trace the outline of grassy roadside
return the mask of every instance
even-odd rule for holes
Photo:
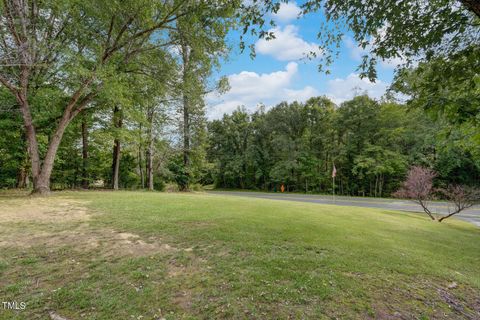
[[[307,318],[349,318],[353,319],[376,318],[444,318],[473,319],[479,316],[480,266],[480,230],[470,224],[455,220],[442,224],[431,222],[419,215],[367,208],[322,206],[316,204],[240,198],[206,194],[172,194],[137,192],[66,192],[55,194],[49,200],[0,197],[0,213],[23,205],[33,211],[44,206],[50,207],[46,212],[70,210],[64,219],[18,220],[0,223],[2,254],[0,261],[0,297],[4,300],[27,301],[27,310],[16,312],[0,311],[0,319],[47,319],[50,311],[71,319],[116,319]],[[79,219],[68,219],[76,214]]]
[[[213,193],[218,192],[230,192],[247,193],[270,194],[281,194],[285,196],[299,196],[312,197],[329,198],[333,198],[333,195],[331,193],[303,192],[288,192],[286,191],[282,193],[278,191],[251,189],[220,188],[216,188],[209,186],[203,189],[204,191]],[[410,201],[415,204],[415,202],[408,199],[404,199],[392,197],[381,197],[359,196],[352,196],[340,195],[336,194],[334,198],[341,200],[367,200],[371,199],[377,202],[380,201],[386,202],[399,201]],[[442,204],[447,202],[441,199],[433,199],[429,201],[431,204],[442,203]]]

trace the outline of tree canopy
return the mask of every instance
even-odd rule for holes
[[[330,65],[338,54],[338,49],[346,32],[352,32],[355,39],[360,47],[365,50],[362,63],[358,66],[362,75],[374,81],[377,77],[376,66],[379,60],[394,60],[405,66],[410,66],[417,61],[429,61],[434,58],[451,56],[467,47],[476,46],[480,43],[480,6],[477,1],[471,0],[454,1],[450,0],[421,1],[415,0],[400,1],[382,0],[307,0],[301,4],[302,16],[320,13],[319,20],[320,25],[318,34],[320,54],[316,57],[320,60],[319,69],[328,72]],[[244,32],[249,32],[263,38],[272,39],[276,35],[267,27],[276,22],[267,20],[268,12],[278,12],[280,4],[288,1],[265,0],[248,3],[249,8]],[[253,46],[249,47],[254,50]]]

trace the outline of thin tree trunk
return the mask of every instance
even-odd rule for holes
[[[437,221],[441,222],[445,219],[446,219],[460,212],[457,210],[445,216],[442,217]]]
[[[154,107],[151,107],[148,111],[148,121],[147,136],[148,142],[146,154],[146,165],[148,190],[152,191],[154,190],[153,159],[153,149],[154,145],[153,132],[153,120],[155,113]]]
[[[147,176],[148,186],[148,190],[153,191],[154,189],[154,184],[153,165],[153,139],[151,139],[148,146],[147,151],[146,159],[147,161]]]
[[[384,181],[384,177],[382,173],[380,176],[381,177],[380,180],[380,185],[379,196],[382,197],[383,189]]]
[[[190,117],[189,100],[187,91],[184,87],[183,96],[183,155],[183,159],[184,171],[187,177],[186,185],[182,186],[183,190],[188,190],[189,186],[190,178],[189,174],[190,160]],[[185,86],[188,80],[187,77],[188,62],[189,60],[188,54],[184,54],[184,67],[183,82]],[[186,47],[184,50],[188,50]]]
[[[142,131],[142,125],[140,122],[139,129],[139,137],[138,156],[138,164],[139,172],[141,180],[141,188],[144,189],[145,187],[145,177],[143,167],[143,159],[142,155],[143,153],[142,148],[143,150]]]
[[[21,164],[23,165],[19,168],[17,175],[16,188],[18,188],[22,189],[26,187],[26,183],[28,174],[25,165]]]
[[[184,94],[183,101],[183,158],[184,172],[187,177],[185,185],[183,186],[183,190],[188,190],[190,182],[190,170],[189,172],[190,164],[190,122],[189,105],[188,98],[186,94]]]
[[[112,187],[115,191],[119,189],[119,171],[120,157],[121,147],[120,140],[115,138],[114,143],[113,151],[112,176]]]
[[[114,143],[112,159],[112,187],[115,191],[119,189],[119,168],[120,164],[121,146],[121,142],[118,137],[114,139]],[[113,120],[115,129],[120,129],[122,126],[122,116],[121,111],[118,106],[115,106],[113,114]]]
[[[420,199],[418,199],[416,200],[419,205],[420,203],[420,205],[426,214],[433,220],[435,220],[435,218],[431,212],[428,208],[427,203],[426,203],[422,200]]]
[[[87,117],[85,113],[84,112],[82,119],[81,132],[82,130],[82,188],[87,189],[89,188],[88,165],[88,130]]]
[[[138,150],[138,166],[141,182],[141,188],[144,189],[145,187],[145,177],[143,167],[142,147],[142,146],[140,143]]]
[[[183,99],[183,136],[184,140],[183,153],[183,160],[185,168],[188,168],[190,164],[190,157],[189,153],[190,149],[190,118],[188,100],[188,99],[185,93]]]

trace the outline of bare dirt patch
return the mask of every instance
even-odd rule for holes
[[[24,198],[20,200],[11,201],[0,203],[0,222],[3,223],[27,222],[50,223],[59,223],[75,221],[87,221],[90,217],[85,206],[85,202],[67,199],[33,198]]]
[[[175,250],[175,248],[163,242],[159,238],[151,237],[146,240],[135,234],[107,228],[92,228],[89,223],[91,215],[86,207],[86,203],[78,200],[62,199],[25,198],[20,201],[0,202],[0,247],[11,247],[28,248],[36,246],[43,246],[53,249],[65,246],[71,246],[79,250],[98,250],[103,256],[143,256]]]
[[[187,312],[191,310],[192,308],[192,294],[191,290],[184,290],[177,293],[173,300],[174,303],[180,307],[183,311]]]
[[[122,232],[119,233],[114,230],[102,230],[106,232],[110,231],[110,235],[103,234],[103,238],[100,242],[104,250],[107,255],[113,255],[117,256],[120,255],[143,256],[158,253],[162,253],[172,251],[176,251],[177,249],[162,241],[162,239],[150,237],[147,242],[138,235],[130,233]]]

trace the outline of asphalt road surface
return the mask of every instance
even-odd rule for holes
[[[316,195],[308,195],[285,193],[271,193],[255,192],[233,191],[210,191],[209,193],[222,195],[260,198],[276,200],[305,202],[334,205],[363,207],[378,208],[392,210],[397,210],[415,212],[423,212],[421,206],[410,201],[393,199],[336,196]],[[470,222],[480,227],[480,207],[476,206],[463,211],[453,217],[455,217]],[[454,208],[446,202],[432,202],[429,207],[433,214],[447,215],[449,211]]]

